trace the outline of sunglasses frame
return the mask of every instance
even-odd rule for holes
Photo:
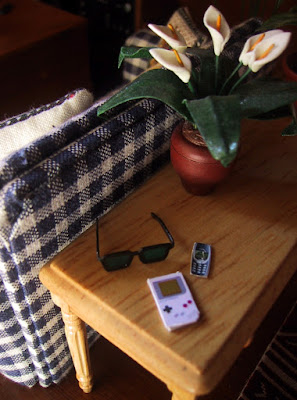
[[[97,259],[99,260],[106,271],[110,272],[125,268],[129,266],[133,260],[134,256],[138,255],[141,262],[145,264],[154,262],[163,261],[167,256],[170,250],[174,247],[175,243],[173,237],[163,221],[160,217],[155,214],[156,213],[151,212],[151,216],[158,221],[165,233],[170,242],[171,243],[162,243],[154,245],[148,246],[143,247],[137,251],[131,251],[129,250],[112,253],[102,256],[100,255],[99,242],[99,218],[96,219],[96,247]],[[164,247],[167,252],[164,258],[153,261],[146,261],[141,257],[143,257],[141,253],[145,250],[160,248],[160,247]],[[129,261],[121,266],[114,268],[108,268],[104,263],[104,259],[110,256],[115,255],[121,256],[121,254],[129,257]]]

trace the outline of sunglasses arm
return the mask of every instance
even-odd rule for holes
[[[161,226],[166,234],[173,248],[175,243],[173,237],[163,221],[160,217],[155,214],[156,213],[151,212],[151,216],[158,221]]]

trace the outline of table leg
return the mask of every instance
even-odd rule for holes
[[[85,323],[71,311],[70,307],[58,296],[52,294],[53,301],[61,308],[63,320],[65,324],[65,331],[68,344],[76,372],[76,377],[79,382],[80,388],[86,393],[91,392],[93,384],[92,379],[92,373],[90,363],[89,351],[87,339]]]
[[[171,400],[194,400],[196,399],[196,395],[192,393],[185,391],[184,390],[177,387],[176,386],[168,385],[168,389],[172,392],[172,396]]]

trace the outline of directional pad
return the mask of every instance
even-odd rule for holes
[[[170,313],[172,309],[172,307],[169,307],[167,304],[163,310],[165,312]]]

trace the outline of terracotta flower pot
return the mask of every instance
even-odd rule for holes
[[[192,128],[190,124],[186,123],[181,123],[174,129],[171,139],[170,152],[171,162],[175,170],[179,176],[184,187],[189,193],[196,195],[206,195],[212,191],[218,183],[222,182],[230,173],[232,165],[226,168],[218,161],[213,158],[210,153],[198,132]]]
[[[285,77],[288,81],[293,81],[297,82],[297,52],[293,52],[295,53],[290,53],[283,57],[282,62],[283,69]],[[294,104],[295,110],[297,114],[297,100]]]

